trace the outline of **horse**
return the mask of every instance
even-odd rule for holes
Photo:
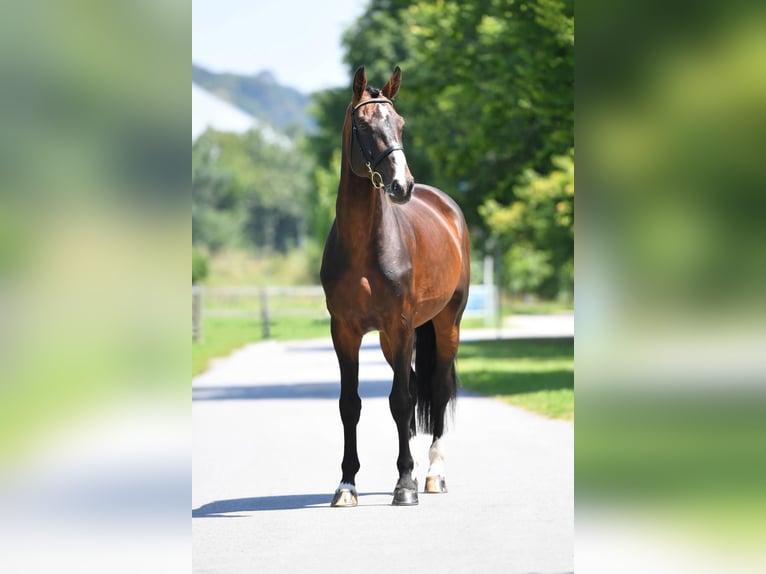
[[[447,492],[442,441],[448,404],[453,410],[457,392],[455,362],[459,341],[460,322],[467,302],[470,279],[470,248],[468,227],[459,206],[445,193],[433,187],[414,183],[401,142],[404,120],[392,105],[401,85],[401,71],[398,66],[381,90],[368,86],[364,66],[356,70],[342,133],[342,158],[335,219],[325,244],[320,275],[331,320],[331,335],[340,370],[339,407],[344,437],[341,481],[332,498],[331,507],[357,506],[358,498],[355,477],[359,469],[356,428],[360,417],[361,400],[358,394],[359,349],[364,334],[378,329],[381,349],[394,374],[388,403],[398,432],[398,478],[393,495],[393,506],[418,505],[418,483],[412,476],[414,463],[409,444],[418,429],[434,437],[429,450],[429,466],[424,493]]]

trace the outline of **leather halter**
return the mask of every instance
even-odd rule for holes
[[[369,172],[369,176],[373,184],[377,188],[382,187],[382,178],[379,173],[375,171],[377,167],[383,159],[395,151],[404,151],[403,146],[397,142],[375,156],[371,150],[367,150],[363,147],[358,134],[358,127],[355,118],[355,114],[356,110],[365,105],[375,103],[387,103],[393,106],[393,102],[386,98],[370,98],[359,103],[350,111],[350,115],[352,124],[352,138],[356,143],[366,161],[366,166]]]

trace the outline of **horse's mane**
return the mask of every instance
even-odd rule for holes
[[[380,93],[380,89],[373,87],[368,85],[366,88],[366,92],[372,96],[374,98],[375,98],[379,97]]]

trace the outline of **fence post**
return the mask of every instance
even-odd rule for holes
[[[260,293],[261,311],[262,333],[264,339],[268,339],[270,336],[269,320],[268,299],[268,294],[266,288],[261,288]]]
[[[494,282],[494,261],[492,255],[485,255],[483,262],[483,285],[485,292],[484,323],[484,327],[489,327],[496,318],[496,292]]]
[[[201,287],[192,285],[192,337],[193,341],[198,342],[202,340],[203,333],[202,330],[202,296]]]

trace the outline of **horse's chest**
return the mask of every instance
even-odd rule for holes
[[[376,318],[382,313],[396,305],[398,294],[389,282],[376,274],[370,274],[349,272],[343,275],[328,294],[327,301],[329,312],[337,318],[361,323],[366,328],[372,329],[378,327]]]

